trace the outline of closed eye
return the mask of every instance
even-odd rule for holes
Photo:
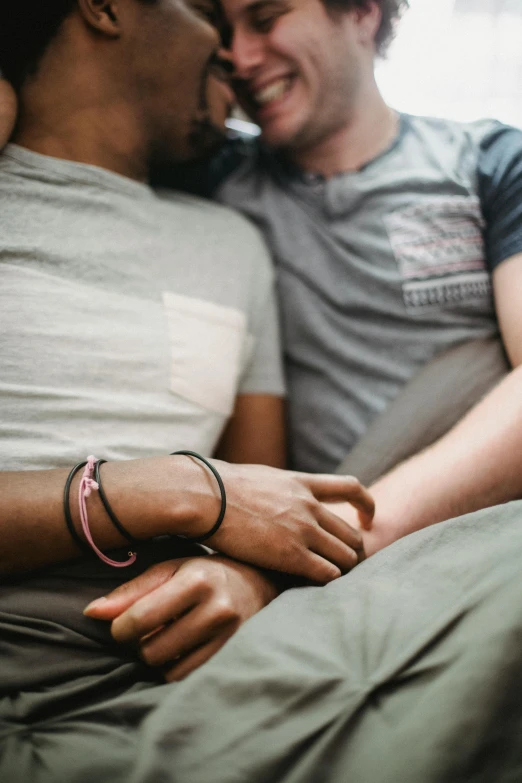
[[[290,9],[287,3],[280,0],[261,0],[261,2],[256,3],[249,8],[249,19],[251,28],[256,32],[265,34],[270,32],[278,19],[289,11]]]

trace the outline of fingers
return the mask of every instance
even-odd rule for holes
[[[313,551],[337,566],[343,573],[347,573],[365,558],[363,542],[360,532],[352,528],[345,522],[337,517],[326,509],[322,509],[321,514],[318,513],[318,521],[322,528],[315,529],[316,542],[310,545]]]
[[[309,510],[315,522],[301,527],[299,544],[287,542],[286,551],[283,546],[279,551],[282,561],[277,565],[280,569],[303,576],[317,583],[325,584],[350,570],[365,558],[362,534],[318,501],[310,501]]]
[[[360,521],[364,529],[370,529],[375,511],[375,504],[373,498],[367,489],[354,476],[337,476],[325,474],[312,475],[298,474],[307,485],[316,498],[324,502],[336,502],[347,500],[358,510]]]
[[[107,595],[93,601],[82,611],[87,617],[108,621],[113,620],[146,595],[150,593],[172,578],[181,564],[185,562],[185,557],[158,564],[148,569],[137,577],[123,584]]]
[[[338,578],[342,575],[342,570],[337,566],[316,552],[308,550],[302,559],[301,568],[293,569],[288,573],[294,573],[299,576],[302,576],[317,584],[324,585]]]
[[[321,578],[312,577],[308,572],[307,576],[323,584],[328,582],[349,571],[365,558],[363,544],[361,535],[346,524],[324,509],[322,519],[318,520],[323,527],[310,530],[308,545],[312,553],[323,561],[320,565],[316,560],[314,566],[321,569]],[[328,533],[328,528],[332,531]]]
[[[232,634],[232,632],[220,634],[211,641],[190,653],[165,671],[164,675],[167,682],[179,681],[183,679],[208,660],[222,647]]]
[[[358,554],[363,551],[363,538],[361,533],[333,511],[320,504],[316,514],[317,520],[322,529],[343,543]]]
[[[207,587],[205,579],[200,576],[196,569],[193,573],[181,571],[172,579],[164,583],[136,602],[114,620],[111,629],[114,639],[119,642],[132,642],[140,639],[181,615],[197,603],[201,594]]]
[[[197,606],[175,622],[159,631],[141,644],[141,654],[144,661],[150,666],[157,667],[173,661],[189,654],[194,650],[206,644],[226,629],[229,636],[238,628],[239,619],[234,611],[231,603],[225,599],[206,603]]]

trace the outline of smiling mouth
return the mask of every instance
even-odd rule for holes
[[[254,103],[257,108],[263,108],[283,98],[289,91],[292,85],[292,77],[284,77],[256,91],[251,92],[251,97]]]

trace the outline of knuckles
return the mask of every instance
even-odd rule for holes
[[[231,597],[228,595],[221,595],[213,603],[213,613],[214,622],[218,625],[235,624],[241,622],[241,617],[239,612]]]
[[[215,575],[211,573],[203,567],[192,568],[190,575],[190,586],[193,591],[200,594],[206,594],[214,588],[215,582]]]
[[[160,650],[145,644],[140,646],[140,656],[144,663],[152,667],[156,667],[164,664],[167,660]]]
[[[293,568],[300,567],[303,561],[304,550],[301,541],[293,537],[287,537],[282,544],[279,550],[279,557],[278,559],[280,564],[291,565]]]

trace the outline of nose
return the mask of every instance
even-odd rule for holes
[[[250,79],[258,67],[262,64],[264,55],[264,48],[262,38],[254,33],[243,30],[237,29],[232,32],[228,54],[229,59],[233,66],[235,78],[242,79]]]

